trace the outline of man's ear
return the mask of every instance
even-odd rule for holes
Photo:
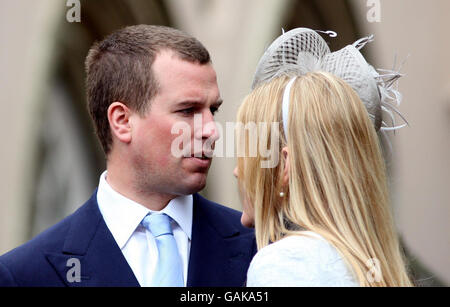
[[[120,142],[127,143],[131,143],[131,131],[130,118],[131,112],[129,108],[124,104],[120,102],[113,102],[108,108],[107,113],[111,131],[112,135],[117,138]]]
[[[285,162],[284,163],[283,178],[283,185],[288,185],[289,183],[289,168],[290,170],[289,153],[288,148],[286,145],[282,150],[282,154]]]

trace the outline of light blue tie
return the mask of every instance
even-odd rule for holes
[[[155,238],[158,250],[158,260],[155,273],[152,279],[152,286],[159,287],[184,287],[184,281],[181,260],[175,239],[170,225],[171,219],[167,214],[154,213],[148,215],[143,219],[142,224],[145,228],[149,230]]]

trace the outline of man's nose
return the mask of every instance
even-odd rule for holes
[[[201,128],[201,135],[202,139],[209,139],[214,142],[220,138],[220,134],[215,121],[213,114],[208,110],[203,113],[203,119],[202,117],[203,124]]]

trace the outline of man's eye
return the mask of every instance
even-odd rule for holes
[[[191,115],[192,115],[197,112],[200,112],[200,110],[199,110],[194,107],[189,107],[191,108],[188,108],[177,111],[177,113],[181,113],[181,114],[186,116]],[[210,107],[210,111],[214,116],[219,110],[219,108],[217,107]]]
[[[194,108],[186,108],[188,109],[183,109],[178,111],[178,112],[183,114],[184,115],[190,115],[194,113]]]
[[[211,107],[210,110],[213,115],[215,115],[219,110],[219,108],[215,107]]]

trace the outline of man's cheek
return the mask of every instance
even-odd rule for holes
[[[192,143],[191,127],[187,123],[183,122],[179,122],[172,126],[171,132],[170,147],[170,151],[173,158],[177,158],[190,157],[193,152]],[[198,151],[201,152],[201,147],[202,145],[200,140],[199,148],[200,147]],[[195,143],[194,146],[195,149]]]
[[[158,163],[160,167],[166,168],[170,166],[170,162],[174,160],[174,156],[173,155],[172,156],[170,139],[166,138],[159,138],[159,139],[155,141],[159,143],[158,144],[155,148],[156,150],[155,155],[155,159]]]

